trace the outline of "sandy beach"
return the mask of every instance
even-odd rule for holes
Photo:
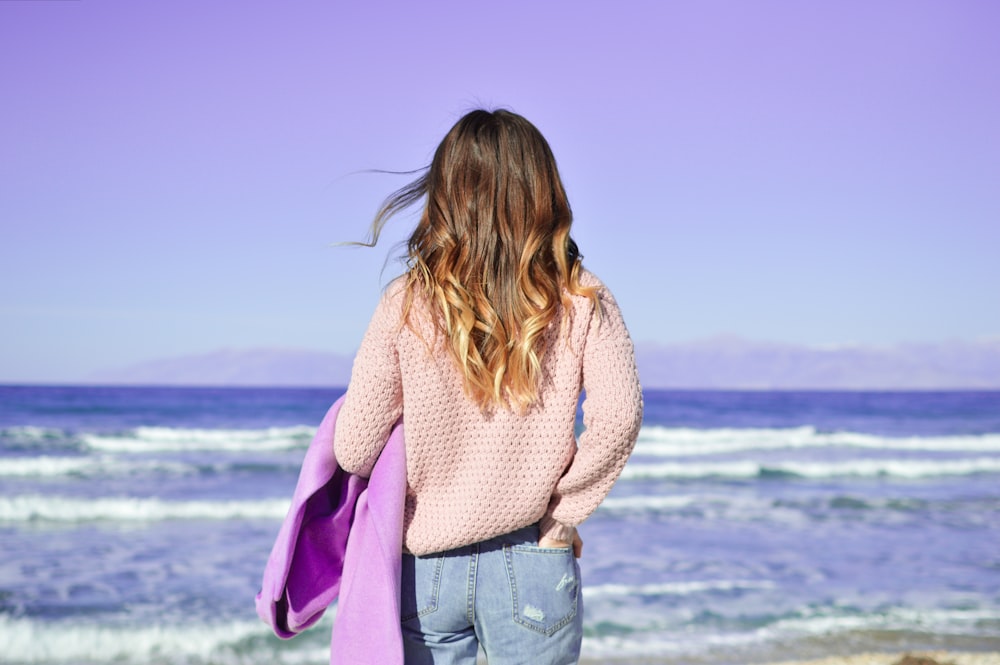
[[[832,657],[815,660],[801,661],[785,661],[771,665],[1000,665],[1000,652],[964,652],[931,651],[927,652],[891,653],[864,653],[846,657]]]
[[[832,656],[818,659],[777,661],[760,665],[1000,665],[1000,652],[994,651],[979,652],[934,650],[930,651],[886,652],[868,652],[845,656]],[[580,662],[595,665],[694,665],[703,661],[697,659],[691,660],[664,658],[639,659],[624,661],[592,660],[585,658]],[[480,658],[480,665],[486,663]]]

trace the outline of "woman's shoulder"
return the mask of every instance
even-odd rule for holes
[[[402,307],[407,297],[410,287],[410,281],[407,275],[403,274],[392,279],[382,290],[379,305],[380,309],[390,309],[398,312]]]
[[[398,326],[398,322],[402,316],[407,288],[407,283],[405,275],[394,279],[383,288],[375,309],[370,326],[389,328]]]
[[[409,282],[407,274],[403,274],[396,277],[389,282],[385,287],[383,291],[383,300],[397,301],[403,298],[408,288]]]
[[[593,272],[586,268],[581,266],[579,274],[579,282],[582,287],[589,289],[593,289],[596,293],[598,299],[603,305],[610,304],[615,305],[615,299],[607,285]]]
[[[378,308],[386,319],[393,322],[398,331],[404,327],[404,323],[408,323],[410,328],[424,330],[430,330],[434,329],[430,315],[431,308],[428,302],[427,297],[413,282],[405,272],[388,283],[383,290]]]
[[[601,279],[594,273],[585,267],[581,266],[579,273],[579,279],[581,286],[588,287],[588,288],[592,287],[604,290],[607,288],[606,287]]]

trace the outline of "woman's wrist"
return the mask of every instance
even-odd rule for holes
[[[546,515],[541,520],[539,526],[540,538],[544,537],[549,539],[563,542],[567,544],[572,543],[576,534],[576,527],[565,525],[552,518],[551,515]]]

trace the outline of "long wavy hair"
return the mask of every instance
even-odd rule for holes
[[[445,136],[425,173],[384,200],[370,229],[372,245],[390,216],[427,197],[418,223],[407,244],[407,292],[404,307],[406,321],[416,294],[424,294],[462,374],[467,394],[484,409],[497,405],[523,412],[539,399],[542,363],[546,347],[545,331],[558,315],[561,304],[568,313],[571,295],[587,296],[597,305],[596,289],[580,284],[581,256],[570,234],[572,214],[552,151],[539,130],[523,117],[507,110],[475,110],[462,117]]]

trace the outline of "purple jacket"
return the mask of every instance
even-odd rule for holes
[[[319,620],[329,605],[339,596],[331,643],[331,665],[403,664],[403,653],[400,620],[400,575],[403,511],[406,482],[405,453],[401,419],[395,426],[368,480],[344,471],[336,463],[333,445],[334,426],[343,398],[338,399],[326,414],[305,456],[290,506],[268,560],[256,602],[257,613],[283,639],[291,638]]]

